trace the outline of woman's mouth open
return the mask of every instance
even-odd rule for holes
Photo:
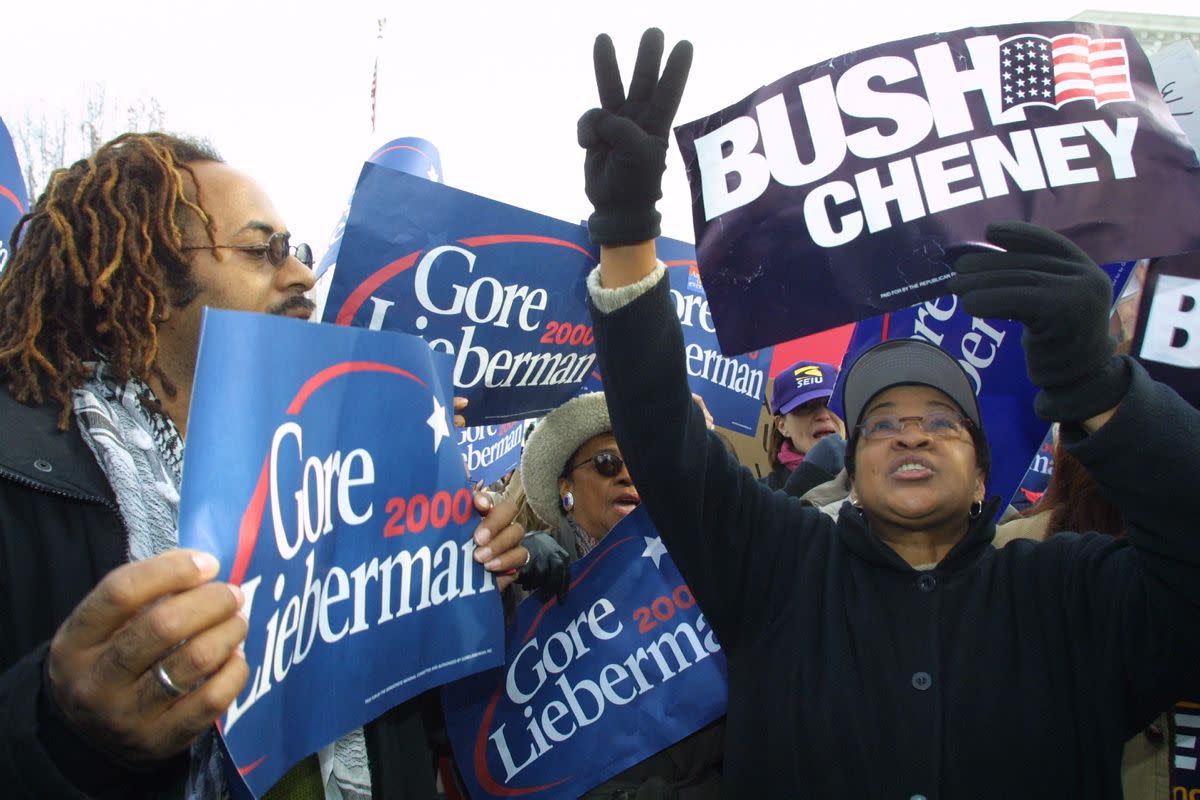
[[[906,456],[893,463],[889,473],[892,478],[905,481],[926,479],[934,475],[935,471],[932,466],[923,459],[916,457]]]
[[[623,517],[631,513],[635,510],[640,503],[640,498],[635,492],[626,492],[614,499],[613,504],[614,509]]]
[[[812,434],[813,441],[818,441],[828,435],[838,433],[837,428],[832,425],[822,425],[815,429]]]

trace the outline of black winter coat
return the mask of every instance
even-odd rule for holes
[[[186,754],[150,769],[132,769],[107,759],[68,729],[46,691],[44,672],[47,645],[60,624],[105,574],[127,560],[126,535],[110,486],[73,422],[67,433],[56,429],[58,408],[31,408],[16,402],[8,391],[0,388],[0,622],[0,793],[6,798],[180,798],[187,771]],[[382,715],[365,728],[375,798],[434,798],[433,762],[423,721],[428,698],[417,698]]]
[[[1125,515],[1129,529],[1126,539],[1068,533],[993,549],[995,499],[961,541],[932,571],[916,571],[877,538],[857,510],[845,505],[837,521],[761,484],[731,459],[717,437],[708,435],[688,391],[681,332],[664,281],[610,315],[593,310],[599,363],[616,437],[644,504],[726,651],[730,684],[724,778],[728,797],[851,798],[1119,798],[1121,744],[1180,696],[1196,696],[1200,659],[1200,414],[1130,361],[1133,385],[1113,418],[1093,435],[1064,424],[1062,438]]]
[[[773,490],[782,490],[789,496],[799,498],[815,487],[836,477],[836,473],[831,473],[807,460],[797,465],[796,470],[790,470],[782,464],[778,464],[765,476],[758,480]]]

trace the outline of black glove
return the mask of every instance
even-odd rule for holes
[[[534,532],[526,535],[522,542],[530,557],[528,561],[518,572],[517,583],[528,591],[537,591],[540,599],[544,602],[554,595],[561,603],[567,598],[570,580],[569,557],[567,553],[547,532]]]
[[[651,240],[659,236],[661,216],[654,205],[662,196],[661,180],[665,167],[671,123],[678,108],[692,60],[692,45],[684,40],[675,45],[659,78],[659,70],[664,44],[663,31],[651,27],[642,36],[628,95],[624,91],[612,41],[605,33],[598,36],[594,46],[594,65],[601,107],[588,110],[578,121],[578,142],[585,150],[585,192],[595,209],[588,222],[590,240],[600,245],[625,245]]]
[[[1023,344],[1029,378],[1040,390],[1034,401],[1037,415],[1049,421],[1078,422],[1115,407],[1128,390],[1132,376],[1123,360],[1115,356],[1115,343],[1108,330],[1113,286],[1105,273],[1071,241],[1053,232],[1027,223],[1010,222],[988,225],[987,239],[1007,252],[973,253],[961,256],[956,263],[957,274],[947,282],[948,290],[960,296],[965,310],[976,317],[1016,319],[1024,324]]]

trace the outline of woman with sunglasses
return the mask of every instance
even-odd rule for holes
[[[601,246],[601,264],[588,278],[598,358],[614,429],[649,514],[725,651],[730,676],[724,788],[729,796],[809,798],[1119,798],[1121,746],[1175,700],[1200,689],[1200,491],[1200,412],[1115,349],[1107,328],[1112,284],[1085,252],[1059,234],[1020,221],[987,226],[992,251],[963,254],[945,286],[972,316],[1020,320],[1027,373],[1038,391],[1033,407],[1042,418],[1061,422],[1060,437],[1125,516],[1125,538],[1063,531],[1045,540],[992,547],[998,498],[987,499],[988,453],[971,380],[953,355],[920,340],[891,340],[864,353],[845,373],[846,466],[858,503],[842,505],[836,520],[760,484],[708,434],[689,400],[683,335],[655,249],[668,138],[690,65],[691,45],[677,44],[660,76],[662,31],[646,32],[626,95],[610,38],[597,38],[594,60],[601,104],[579,120],[592,240]]]
[[[553,528],[550,532],[575,560],[587,554],[621,520],[638,506],[640,498],[625,467],[611,429],[603,393],[590,393],[572,399],[547,415],[531,432],[523,453],[521,465],[522,480],[528,504],[540,519]]]
[[[529,436],[521,460],[521,480],[527,504],[574,561],[588,554],[618,523],[641,503],[614,437],[603,393],[589,393],[573,398],[543,418]],[[587,800],[634,797],[645,798],[680,797],[699,800],[720,797],[720,766],[723,754],[724,721],[719,720],[584,794]]]

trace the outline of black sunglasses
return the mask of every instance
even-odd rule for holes
[[[187,246],[180,248],[184,251],[208,249],[231,249],[258,254],[265,257],[270,264],[277,268],[282,267],[286,262],[289,255],[294,255],[305,267],[312,269],[314,261],[312,251],[308,244],[302,243],[294,246],[290,244],[290,234],[282,232],[277,232],[272,234],[265,243],[242,245],[209,245]]]
[[[625,463],[619,455],[609,450],[604,450],[567,467],[563,473],[563,477],[567,476],[578,468],[590,462],[591,464],[601,476],[609,478],[615,477],[624,469]]]

